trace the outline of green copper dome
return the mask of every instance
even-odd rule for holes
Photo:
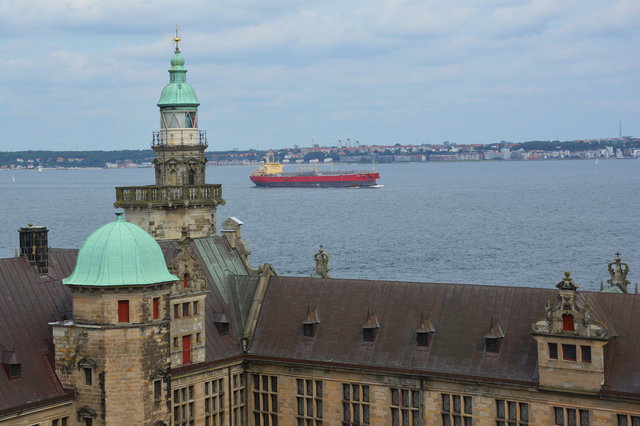
[[[80,248],[73,273],[68,277],[63,279],[63,283],[69,285],[102,286],[142,285],[175,281],[179,279],[168,271],[163,254],[159,245],[148,233],[138,226],[124,220],[121,213],[116,213],[116,220],[100,227],[88,236]]]
[[[160,107],[197,107],[199,102],[194,89],[186,81],[186,70],[184,67],[185,60],[177,46],[170,63],[173,66],[169,69],[170,77],[170,82],[163,89],[157,105]]]

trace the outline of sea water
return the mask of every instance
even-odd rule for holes
[[[226,204],[218,208],[218,226],[231,215],[243,221],[242,234],[251,252],[252,265],[271,263],[278,274],[309,276],[313,271],[313,257],[321,244],[330,256],[331,276],[343,278],[551,287],[561,280],[566,269],[583,290],[598,290],[601,281],[608,279],[607,266],[618,250],[631,267],[630,280],[634,283],[640,280],[640,161],[632,160],[574,161],[439,162],[375,165],[381,175],[381,188],[256,188],[249,180],[250,167],[208,167],[207,183],[221,183]],[[77,248],[92,230],[113,219],[114,186],[153,184],[153,169],[79,169],[60,170],[0,172],[1,217],[0,236],[0,257],[12,257],[18,244],[18,229],[29,224],[48,226],[51,247]]]

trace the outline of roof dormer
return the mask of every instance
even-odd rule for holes
[[[498,316],[492,316],[490,325],[488,333],[484,335],[485,343],[485,353],[499,353],[502,340],[505,336],[504,332],[500,324]]]
[[[435,332],[435,328],[429,318],[425,319],[422,316],[421,319],[420,326],[415,330],[416,336],[416,347],[430,347],[433,336]]]
[[[308,305],[307,309],[307,313],[305,319],[302,323],[302,329],[304,337],[315,337],[317,330],[320,321],[318,313],[318,309],[317,307],[312,311]]]
[[[577,292],[578,285],[572,280],[569,272],[565,272],[565,277],[556,285],[558,292],[555,301],[548,300],[544,308],[546,316],[533,323],[531,333],[537,342],[539,379],[539,387],[558,390],[590,392],[597,393],[604,383],[604,347],[611,336],[610,330],[604,323],[592,318],[592,309],[587,299]]]
[[[380,326],[379,322],[375,313],[371,314],[368,310],[367,314],[367,318],[366,322],[362,326],[362,341],[365,343],[370,342],[375,342]]]

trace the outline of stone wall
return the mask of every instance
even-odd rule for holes
[[[158,206],[151,208],[145,208],[125,207],[125,212],[127,221],[136,224],[153,236],[157,241],[168,240],[176,240],[180,238],[182,234],[182,228],[185,227],[189,230],[190,237],[195,238],[205,237],[215,235],[216,211],[215,207],[183,207]]]

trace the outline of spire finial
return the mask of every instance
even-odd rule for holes
[[[179,51],[179,42],[181,41],[181,37],[179,37],[179,28],[177,24],[176,23],[175,34],[176,34],[173,40],[175,43],[175,47],[176,51]]]

